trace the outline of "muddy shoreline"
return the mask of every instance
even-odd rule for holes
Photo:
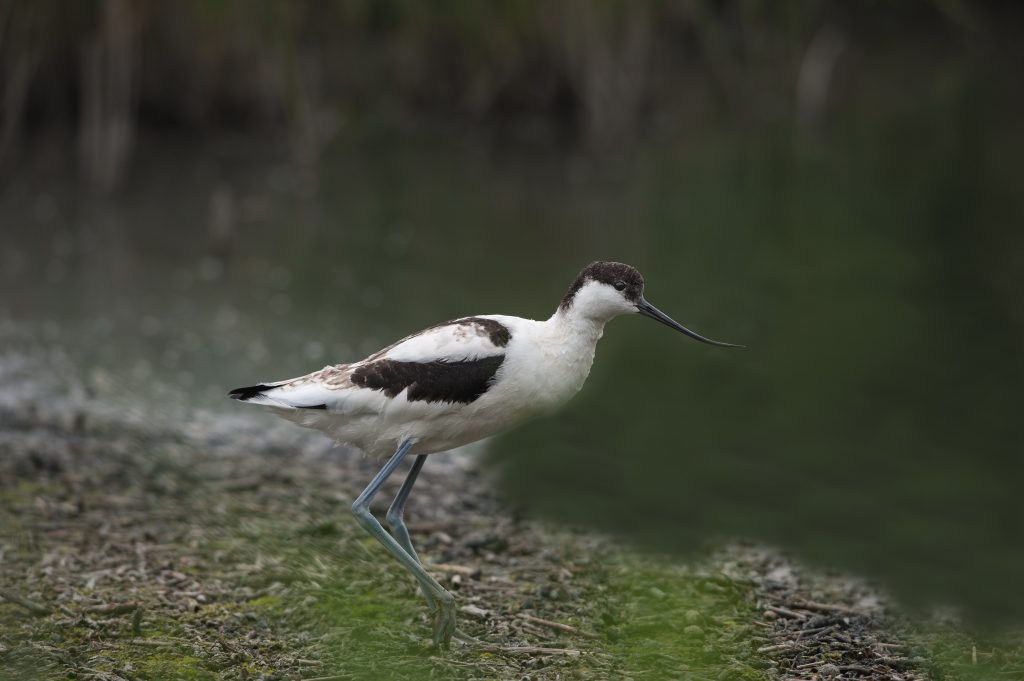
[[[140,427],[111,413],[89,413],[52,400],[7,402],[0,409],[0,473],[4,528],[0,546],[0,663],[10,678],[55,679],[215,678],[220,679],[475,678],[611,678],[888,679],[909,681],[934,677],[920,647],[905,638],[877,594],[856,581],[800,571],[772,550],[732,546],[690,565],[674,564],[635,554],[605,537],[522,518],[498,500],[474,456],[461,453],[431,457],[408,511],[413,540],[435,574],[458,598],[460,629],[476,640],[442,653],[430,648],[428,615],[407,578],[355,525],[346,510],[377,465],[284,423],[195,413],[180,427]],[[373,509],[383,515],[390,485]]]

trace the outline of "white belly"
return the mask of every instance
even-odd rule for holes
[[[352,416],[322,411],[314,412],[279,412],[284,416],[305,426],[321,430],[335,439],[353,446],[376,458],[388,457],[408,438],[416,439],[417,443],[410,452],[414,454],[430,454],[448,450],[483,439],[523,422],[537,413],[536,409],[528,409],[498,393],[485,395],[470,404],[446,403],[407,402],[404,393],[393,398],[390,408],[377,415]]]

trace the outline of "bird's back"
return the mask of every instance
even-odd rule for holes
[[[229,393],[232,398],[273,408],[277,413],[304,426],[317,428],[372,455],[385,455],[393,451],[395,442],[413,436],[421,442],[416,451],[429,453],[479,439],[482,423],[472,424],[470,414],[479,415],[480,402],[499,380],[513,334],[511,328],[491,317],[467,317],[440,324],[403,339],[357,363],[333,365],[301,377],[237,389]]]

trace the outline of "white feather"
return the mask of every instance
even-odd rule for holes
[[[455,361],[463,361],[504,354],[505,348],[494,343],[484,329],[470,321],[460,324],[448,324],[432,328],[406,338],[387,349],[381,357],[404,362]],[[479,317],[498,320],[496,315]]]

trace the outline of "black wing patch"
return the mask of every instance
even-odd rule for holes
[[[353,372],[351,379],[354,384],[364,388],[383,391],[388,397],[394,397],[408,388],[407,399],[413,401],[471,403],[485,393],[493,383],[496,372],[503,362],[505,355],[499,355],[470,360],[456,361],[406,362],[385,359],[377,360],[360,367]]]
[[[230,398],[242,401],[248,401],[268,390],[275,386],[261,384],[232,390],[227,394]]]

